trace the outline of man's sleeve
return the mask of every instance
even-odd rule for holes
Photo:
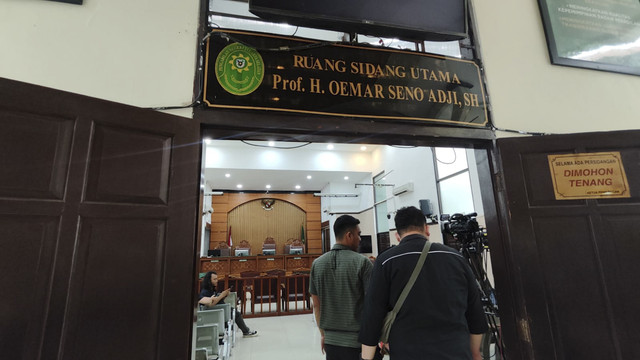
[[[313,295],[318,295],[318,293],[315,284],[313,280],[314,278],[314,268],[315,263],[312,263],[312,264],[309,277],[309,293]]]
[[[200,300],[204,297],[209,296],[205,293],[207,293],[207,291],[203,289],[203,290],[200,291],[198,300]]]
[[[369,259],[365,258],[366,259],[363,263],[363,265],[361,268],[361,279],[365,293],[366,294],[367,293],[370,281],[373,265]]]
[[[488,327],[478,288],[478,284],[469,266],[465,263],[466,276],[468,281],[468,291],[466,319],[471,334],[481,334],[488,331]]]
[[[380,261],[376,260],[373,268],[371,277],[368,288],[366,292],[364,308],[361,320],[361,326],[359,334],[359,342],[365,345],[372,346],[377,345],[381,332],[382,323],[387,311],[387,307],[389,295],[388,283]]]

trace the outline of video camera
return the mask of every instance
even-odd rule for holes
[[[480,227],[476,219],[477,213],[473,212],[465,215],[457,213],[451,215],[447,214],[443,214],[440,216],[445,245],[449,246],[458,250],[465,249],[472,253],[482,252],[488,245],[488,240],[485,228]]]

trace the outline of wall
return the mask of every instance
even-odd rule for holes
[[[393,184],[394,186],[385,187],[387,195],[387,210],[391,218],[388,220],[390,229],[395,228],[393,217],[398,209],[407,206],[412,206],[419,207],[419,200],[424,199],[428,199],[432,201],[434,213],[439,214],[437,195],[437,188],[433,171],[434,167],[432,152],[430,148],[422,147],[417,148],[413,147],[385,147],[376,151],[373,156],[376,167],[372,173],[377,174],[384,172],[388,174],[381,183],[386,184]],[[394,196],[393,189],[407,183],[413,183],[414,191]]]
[[[152,107],[191,104],[193,96],[193,83],[197,52],[198,0],[180,1],[165,0],[147,1],[112,0],[107,1],[85,0],[82,6],[46,1],[24,0],[2,0],[0,6],[0,77],[8,78],[141,107]],[[191,116],[191,109],[172,112],[184,116]]]
[[[477,22],[480,47],[486,72],[488,94],[491,98],[493,119],[496,126],[502,128],[553,133],[565,133],[633,129],[640,128],[636,114],[640,113],[640,103],[637,99],[640,91],[640,77],[583,69],[551,65],[537,1],[472,0]],[[513,134],[499,132],[498,136],[513,136]]]
[[[228,216],[231,211],[240,205],[255,200],[265,198],[275,199],[289,202],[306,212],[306,222],[305,227],[307,247],[307,252],[312,254],[321,253],[322,248],[320,227],[321,223],[320,218],[320,198],[315,197],[311,194],[270,194],[238,193],[225,193],[220,196],[212,196],[212,203],[213,213],[210,220],[211,226],[211,237],[209,246],[212,250],[220,241],[226,241],[228,237],[228,231],[229,227]],[[256,249],[261,249],[262,240],[258,239],[246,239],[252,242],[252,253],[256,254]],[[232,237],[235,247],[242,239],[234,237],[235,232],[232,228]],[[288,219],[282,219],[283,222]],[[298,232],[298,239],[300,230]]]
[[[191,102],[197,50],[198,0],[174,1],[170,0],[142,1],[113,0],[107,1],[88,0],[81,6],[46,1],[24,0],[3,0],[0,4],[0,76],[142,107],[187,104]],[[550,65],[539,11],[535,0],[526,1],[472,0],[476,21],[495,125],[502,128],[559,133],[632,129],[640,128],[635,115],[640,113],[640,104],[637,100],[640,77]],[[509,133],[498,132],[498,136],[514,136]],[[178,112],[190,117],[190,110]]]

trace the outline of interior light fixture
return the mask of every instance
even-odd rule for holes
[[[365,146],[361,146],[360,149],[362,151],[364,151],[368,148]]]
[[[267,188],[265,189],[271,189],[271,185],[269,184],[268,183],[265,187]]]
[[[306,175],[308,176],[305,178],[310,179],[313,177],[311,175]]]
[[[268,144],[268,146],[272,147],[275,146],[275,142],[273,141],[269,141]]]
[[[346,176],[345,175],[344,180],[348,180],[349,178],[350,177]]]
[[[239,189],[243,188],[243,185],[242,184],[238,184],[235,186]]]
[[[205,138],[204,141],[206,144],[211,144],[212,140],[211,138]]]
[[[295,187],[296,189],[300,189],[302,187],[300,185],[296,185]]]
[[[232,175],[230,173],[226,173],[225,176],[227,178],[228,178]]]
[[[327,147],[328,150],[332,150],[334,149],[334,145],[332,144],[328,144]]]
[[[209,192],[205,192],[204,195],[207,196],[219,196],[223,195],[223,192],[221,191],[213,191]]]

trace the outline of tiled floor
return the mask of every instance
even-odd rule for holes
[[[320,335],[314,321],[313,314],[268,317],[245,319],[247,325],[253,330],[258,330],[258,336],[254,337],[244,338],[239,330],[236,334],[237,338],[235,347],[231,350],[231,360],[324,360],[325,358],[320,349]]]

